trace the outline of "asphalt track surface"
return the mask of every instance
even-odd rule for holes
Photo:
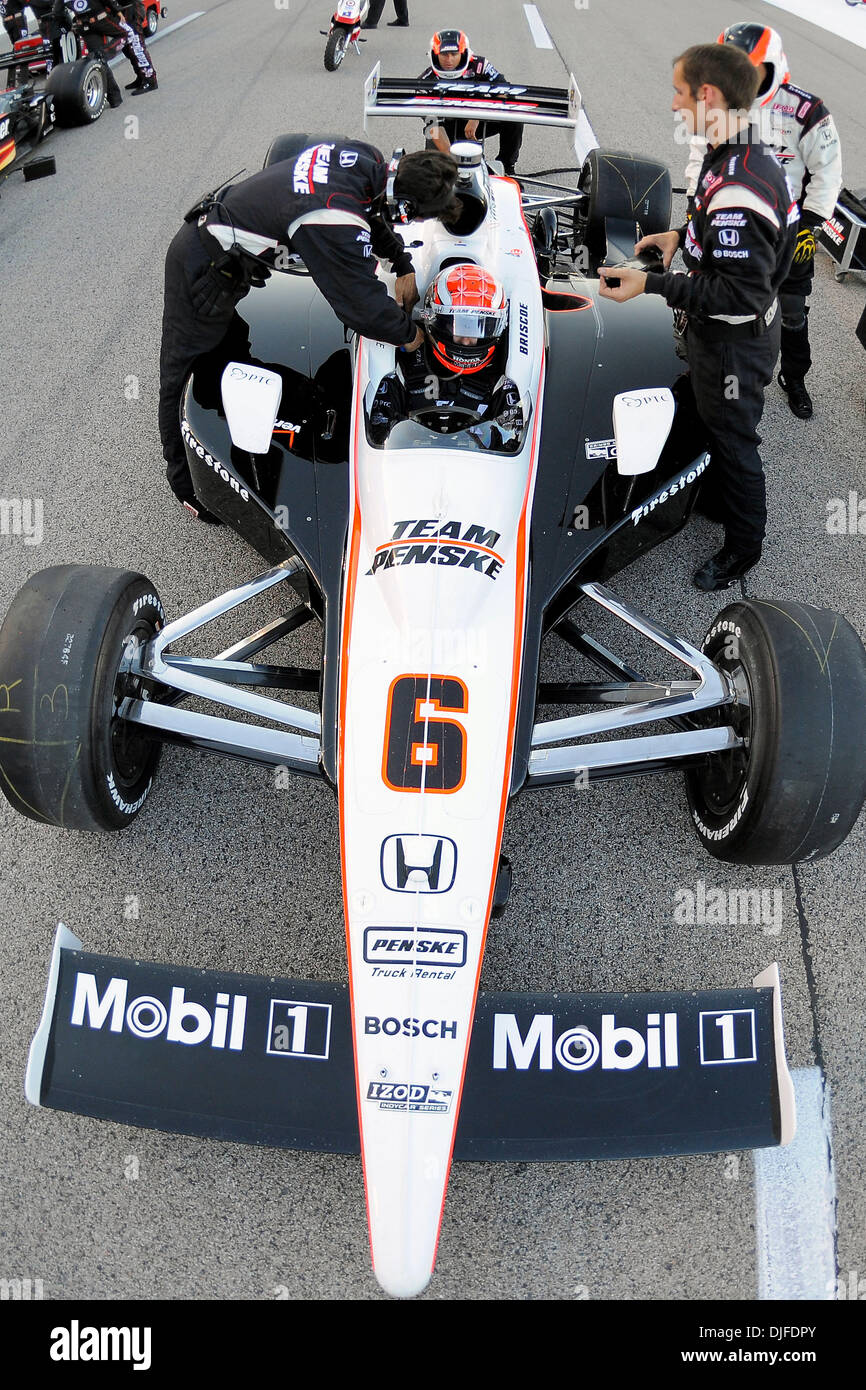
[[[62,918],[91,950],[127,957],[307,978],[346,979],[336,807],[327,789],[300,779],[278,790],[268,769],[168,749],[156,789],[140,817],[122,836],[89,837],[27,822],[0,802],[4,841],[1,1091],[3,1103],[0,1277],[42,1279],[48,1299],[272,1299],[280,1286],[295,1300],[379,1299],[369,1263],[360,1161],[180,1138],[28,1107],[21,1092],[28,1045],[40,1014],[54,925]],[[44,539],[39,547],[0,536],[0,612],[31,571],[51,563],[86,562],[145,571],[174,616],[260,571],[261,561],[232,533],[196,525],[174,504],[164,480],[155,418],[163,251],[198,194],[242,168],[257,169],[274,134],[298,129],[360,134],[362,80],[379,56],[386,74],[414,74],[425,65],[429,20],[379,32],[333,76],[321,67],[328,0],[292,0],[288,10],[252,0],[177,1],[169,19],[205,12],[154,48],[160,92],[106,112],[93,129],[60,132],[51,141],[59,172],[47,183],[7,182],[0,205],[5,349],[0,495],[44,498]],[[519,798],[508,813],[504,847],[517,868],[510,908],[489,934],[482,986],[489,989],[648,989],[747,984],[774,957],[780,962],[790,1065],[822,1067],[831,1086],[840,1271],[866,1270],[862,995],[866,882],[866,817],[833,857],[795,869],[737,870],[705,857],[691,831],[679,774]],[[753,1159],[743,1154],[737,1178],[720,1156],[579,1165],[463,1165],[453,1168],[430,1300],[722,1300],[757,1297]],[[708,40],[747,11],[782,29],[795,82],[827,97],[842,135],[847,185],[866,186],[865,51],[775,7],[694,0],[543,1],[539,7],[556,48],[536,49],[517,0],[437,4],[434,22],[460,24],[512,79],[557,84],[573,68],[601,143],[668,160],[677,183],[685,160],[669,115],[670,58],[688,43]],[[772,527],[762,567],[745,581],[748,594],[801,599],[841,610],[866,638],[863,536],[826,533],[828,499],[866,493],[863,353],[852,335],[865,300],[862,281],[838,282],[821,254],[812,309],[814,421],[796,422],[777,387],[769,388],[763,427]],[[615,590],[694,642],[735,593],[703,597],[688,582],[693,565],[716,547],[716,529],[700,520],[617,578]],[[784,911],[778,936],[754,926],[690,927],[673,923],[676,889],[702,881],[723,888],[780,889]],[[525,171],[567,162],[566,136],[528,131],[521,163]],[[377,122],[371,136],[383,149],[415,139],[404,123]],[[548,675],[569,669],[566,648],[548,643]],[[315,659],[312,640],[302,635],[297,660]]]

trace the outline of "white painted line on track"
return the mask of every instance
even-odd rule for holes
[[[148,48],[153,44],[202,16],[207,12],[195,12],[160,30],[153,36],[144,35],[144,42]],[[108,66],[113,67],[117,66],[124,61],[124,54],[119,54],[110,60]]]
[[[173,23],[164,29],[159,29],[156,35],[151,38],[145,37],[145,41],[149,46],[189,23],[204,15],[206,12],[194,12]]]
[[[537,7],[533,4],[524,4],[523,7],[526,19],[536,47],[540,49],[553,49],[553,45]]]
[[[833,1300],[836,1286],[835,1245],[835,1178],[832,1158],[829,1091],[819,1067],[792,1069],[797,1111],[797,1134],[790,1145],[755,1151],[756,1225],[759,1300]]]
[[[860,4],[854,7],[844,4],[842,0],[765,0],[772,6],[811,23],[862,48],[866,48],[866,5]]]

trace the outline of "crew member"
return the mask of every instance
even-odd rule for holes
[[[792,84],[779,33],[758,23],[737,23],[725,29],[717,42],[734,45],[746,53],[759,72],[760,82],[757,98],[750,114],[764,141],[773,148],[788,176],[800,207],[800,223],[791,269],[779,295],[782,316],[780,384],[787,395],[791,410],[799,419],[811,419],[814,407],[804,381],[812,365],[808,331],[808,299],[812,286],[817,229],[834,211],[842,182],[840,141],[833,118],[820,98]],[[704,141],[694,138],[686,171],[686,191],[692,196],[706,147]]]
[[[117,0],[54,0],[53,15],[56,20],[64,8],[69,9],[81,23],[83,35],[89,50],[103,61],[107,77],[107,94],[109,107],[122,105],[123,98],[119,87],[108,65],[111,41],[122,39],[122,53],[130,62],[136,75],[134,81],[126,87],[136,95],[156,90],[158,86],[155,70],[141,34],[129,24]]]
[[[420,75],[419,80],[456,81],[477,84],[507,85],[508,80],[487,58],[472,53],[465,33],[450,28],[433,34],[430,45],[430,66]],[[451,141],[465,139],[477,140],[482,143],[489,136],[499,134],[499,157],[506,175],[514,176],[523,136],[523,124],[514,122],[489,122],[449,120],[440,122],[433,116],[425,122],[425,134],[438,149],[448,152]]]
[[[725,531],[724,546],[695,573],[694,584],[704,591],[726,588],[759,562],[766,525],[765,485],[757,431],[779,346],[780,322],[777,295],[788,274],[796,235],[797,209],[789,184],[773,152],[761,143],[747,116],[759,83],[757,71],[738,47],[713,45],[690,47],[674,63],[672,110],[681,113],[689,131],[706,137],[709,149],[700,169],[691,220],[680,229],[642,238],[635,250],[657,245],[667,268],[680,247],[689,275],[600,267],[600,297],[624,301],[645,292],[662,295],[670,306],[687,313],[686,349],[697,410],[711,437],[711,451]],[[622,280],[616,289],[605,284],[608,275]]]
[[[383,377],[370,408],[370,437],[375,444],[383,444],[393,426],[409,416],[421,416],[426,427],[445,434],[489,424],[497,431],[491,434],[492,447],[517,449],[524,422],[519,389],[503,372],[509,306],[502,284],[484,268],[466,263],[442,270],[428,288],[422,319],[425,330],[424,342],[412,351],[399,353],[399,371]]]
[[[367,17],[361,28],[366,29],[376,29],[384,8],[385,0],[370,0],[370,5]],[[408,0],[394,0],[395,20],[388,22],[388,27],[409,27],[408,6]]]
[[[161,349],[159,424],[169,484],[177,497],[203,520],[216,520],[195,501],[180,428],[179,409],[184,384],[197,358],[220,343],[232,319],[236,305],[252,286],[261,285],[273,269],[288,268],[291,252],[299,256],[340,321],[359,334],[415,350],[424,338],[408,314],[417,298],[411,254],[383,219],[390,171],[380,151],[365,142],[303,134],[295,137],[295,152],[241,182],[221,190],[192,209],[171,244],[166,258],[164,311]],[[458,168],[453,158],[437,152],[419,151],[405,155],[393,172],[393,200],[402,218],[454,218],[461,209],[453,190]],[[390,262],[396,277],[395,302],[376,273],[376,257]]]

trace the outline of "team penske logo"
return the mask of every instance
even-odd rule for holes
[[[397,522],[391,538],[377,547],[367,576],[395,567],[431,564],[473,570],[495,580],[504,564],[504,557],[495,549],[502,534],[477,523],[467,524],[452,519],[443,523],[436,519],[410,519]]]
[[[327,184],[330,166],[330,156],[336,145],[332,144],[322,144],[306,149],[295,162],[293,174],[293,190],[297,193],[314,193],[314,184]]]

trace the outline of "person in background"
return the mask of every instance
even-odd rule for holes
[[[454,30],[442,30],[433,35],[430,45],[430,64],[420,76],[419,80],[453,81],[507,85],[508,80],[486,57],[472,53],[465,32]],[[522,142],[523,125],[516,122],[489,122],[449,120],[441,122],[431,116],[425,123],[425,134],[439,150],[448,152],[451,141],[465,139],[476,140],[482,143],[486,137],[499,134],[499,157],[506,175],[513,177]]]
[[[790,273],[779,294],[782,314],[780,387],[786,392],[790,409],[800,420],[813,416],[813,403],[804,381],[812,365],[808,331],[808,298],[812,287],[817,228],[833,214],[842,184],[842,169],[839,136],[832,116],[820,98],[792,84],[779,33],[759,23],[737,23],[724,30],[717,42],[734,46],[744,51],[759,73],[760,85],[751,114],[764,142],[772,148],[789,178],[800,208],[800,226]],[[693,194],[706,144],[695,137],[686,171],[686,193]]]
[[[366,30],[376,29],[384,8],[385,0],[370,0],[370,8],[366,19],[361,27]],[[409,27],[408,6],[408,0],[394,0],[395,20],[387,22],[389,27]]]

